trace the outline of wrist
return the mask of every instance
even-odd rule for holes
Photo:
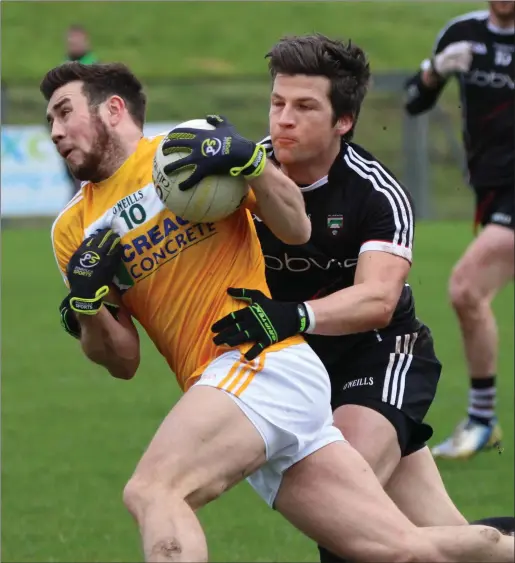
[[[82,328],[86,328],[93,327],[99,323],[103,314],[103,308],[101,304],[100,307],[96,310],[95,314],[79,312],[72,310],[72,314],[74,314],[78,322]]]
[[[427,87],[432,88],[436,87],[439,83],[445,80],[445,78],[443,75],[439,74],[435,67],[434,57],[430,58],[432,59],[427,59],[422,63],[421,68],[422,71],[421,76],[423,84]]]
[[[314,332],[316,325],[316,321],[315,314],[312,307],[310,306],[308,302],[304,302],[304,306],[305,306],[308,317],[308,326],[306,330],[304,331],[308,334],[312,334]]]
[[[314,312],[312,308],[308,302],[302,302],[297,305],[297,311],[299,322],[299,332],[302,333],[311,334],[314,330],[316,325],[316,321]]]
[[[87,316],[93,316],[97,315],[103,303],[104,299],[109,292],[109,288],[107,284],[98,289],[95,293],[86,292],[85,294],[82,292],[75,293],[72,286],[71,290],[69,304],[70,302],[70,307],[76,315]]]
[[[256,193],[265,192],[269,190],[270,186],[275,186],[278,180],[279,180],[278,175],[281,175],[284,179],[284,175],[271,161],[267,161],[261,173],[258,177],[249,178],[248,181],[249,184]]]
[[[243,176],[248,180],[261,176],[266,166],[266,150],[263,145],[257,144],[252,143],[253,149],[253,153],[249,160],[241,169],[239,173]]]
[[[434,56],[430,60],[430,64],[428,69],[430,77],[438,81],[446,80],[446,76],[439,70],[438,69],[438,65]]]

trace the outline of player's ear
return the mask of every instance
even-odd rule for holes
[[[111,126],[117,125],[122,118],[126,108],[125,102],[120,96],[114,95],[108,98],[105,103],[105,109],[106,117]]]
[[[342,136],[346,134],[352,127],[354,121],[352,115],[343,115],[338,118],[335,125],[335,128],[339,135]]]

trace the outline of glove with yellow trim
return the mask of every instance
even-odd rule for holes
[[[60,320],[61,325],[66,332],[71,336],[79,340],[81,336],[81,326],[70,305],[70,295],[67,295],[63,300],[59,306]],[[119,305],[103,302],[106,308],[117,321],[118,318]]]
[[[122,248],[120,244],[120,237],[111,229],[105,228],[86,238],[71,258],[67,268],[67,276],[70,288],[70,295],[69,304],[71,309],[77,313],[93,315],[97,314],[105,297],[109,292],[109,287],[122,259]]]
[[[188,128],[176,128],[168,134],[167,140],[162,145],[163,155],[181,151],[190,152],[188,156],[165,166],[163,170],[165,174],[170,175],[184,168],[193,168],[192,174],[184,181],[179,184],[179,190],[185,191],[193,187],[207,176],[216,175],[229,175],[236,176],[241,175],[247,178],[258,177],[262,172],[266,163],[266,152],[265,147],[247,139],[238,134],[233,126],[223,117],[216,115],[209,115],[205,117],[209,124],[216,128],[212,130],[208,130]]]
[[[245,354],[245,358],[249,361],[253,360],[266,348],[275,343],[280,342],[292,336],[306,332],[310,327],[309,315],[305,304],[301,303],[276,301],[269,298],[260,291],[241,288],[229,288],[227,292],[232,298],[247,302],[249,306],[231,313],[215,322],[211,328],[212,332],[216,334],[212,341],[217,345],[226,345],[232,347],[247,343],[255,344]]]

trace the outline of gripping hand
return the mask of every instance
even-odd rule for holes
[[[266,162],[266,152],[265,147],[246,139],[237,133],[234,127],[223,117],[216,115],[209,115],[205,118],[209,124],[216,128],[212,130],[186,128],[176,128],[170,133],[162,146],[164,156],[173,152],[190,152],[188,156],[165,166],[163,170],[165,174],[170,175],[184,168],[192,168],[193,172],[187,179],[179,184],[179,189],[183,191],[190,189],[207,176],[216,175],[230,175],[235,176],[242,175],[248,178],[258,177],[262,172]]]
[[[449,77],[452,74],[458,72],[467,72],[470,68],[473,56],[472,45],[469,41],[461,41],[459,42],[451,43],[440,53],[435,56],[431,61],[431,65],[435,73],[445,79]]]
[[[107,228],[98,231],[93,235],[85,239],[81,245],[71,258],[67,268],[67,276],[70,287],[70,295],[69,304],[71,309],[77,313],[93,315],[97,314],[105,297],[109,292],[109,287],[121,261],[122,255],[122,248],[120,244],[120,237],[111,229]]]
[[[212,326],[212,330],[217,335],[212,339],[216,345],[224,344],[232,347],[247,343],[254,343],[253,347],[245,354],[245,358],[250,361],[257,357],[261,351],[272,344],[282,341],[297,334],[305,332],[309,327],[309,318],[306,307],[303,303],[298,303],[275,301],[265,296],[261,291],[235,288],[229,288],[228,294],[236,299],[246,301],[250,306],[229,314],[218,321]]]

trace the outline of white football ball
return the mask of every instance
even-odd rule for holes
[[[153,163],[153,182],[157,193],[159,197],[170,211],[182,218],[194,222],[216,222],[228,217],[240,207],[248,193],[248,185],[242,176],[210,176],[205,178],[189,190],[181,191],[177,186],[191,175],[192,170],[187,168],[181,171],[168,175],[164,173],[165,166],[188,156],[189,152],[174,152],[167,155],[163,154],[162,145],[166,140],[166,136],[157,147]],[[179,124],[178,128],[186,128],[210,130],[216,129],[204,119],[195,119]]]

